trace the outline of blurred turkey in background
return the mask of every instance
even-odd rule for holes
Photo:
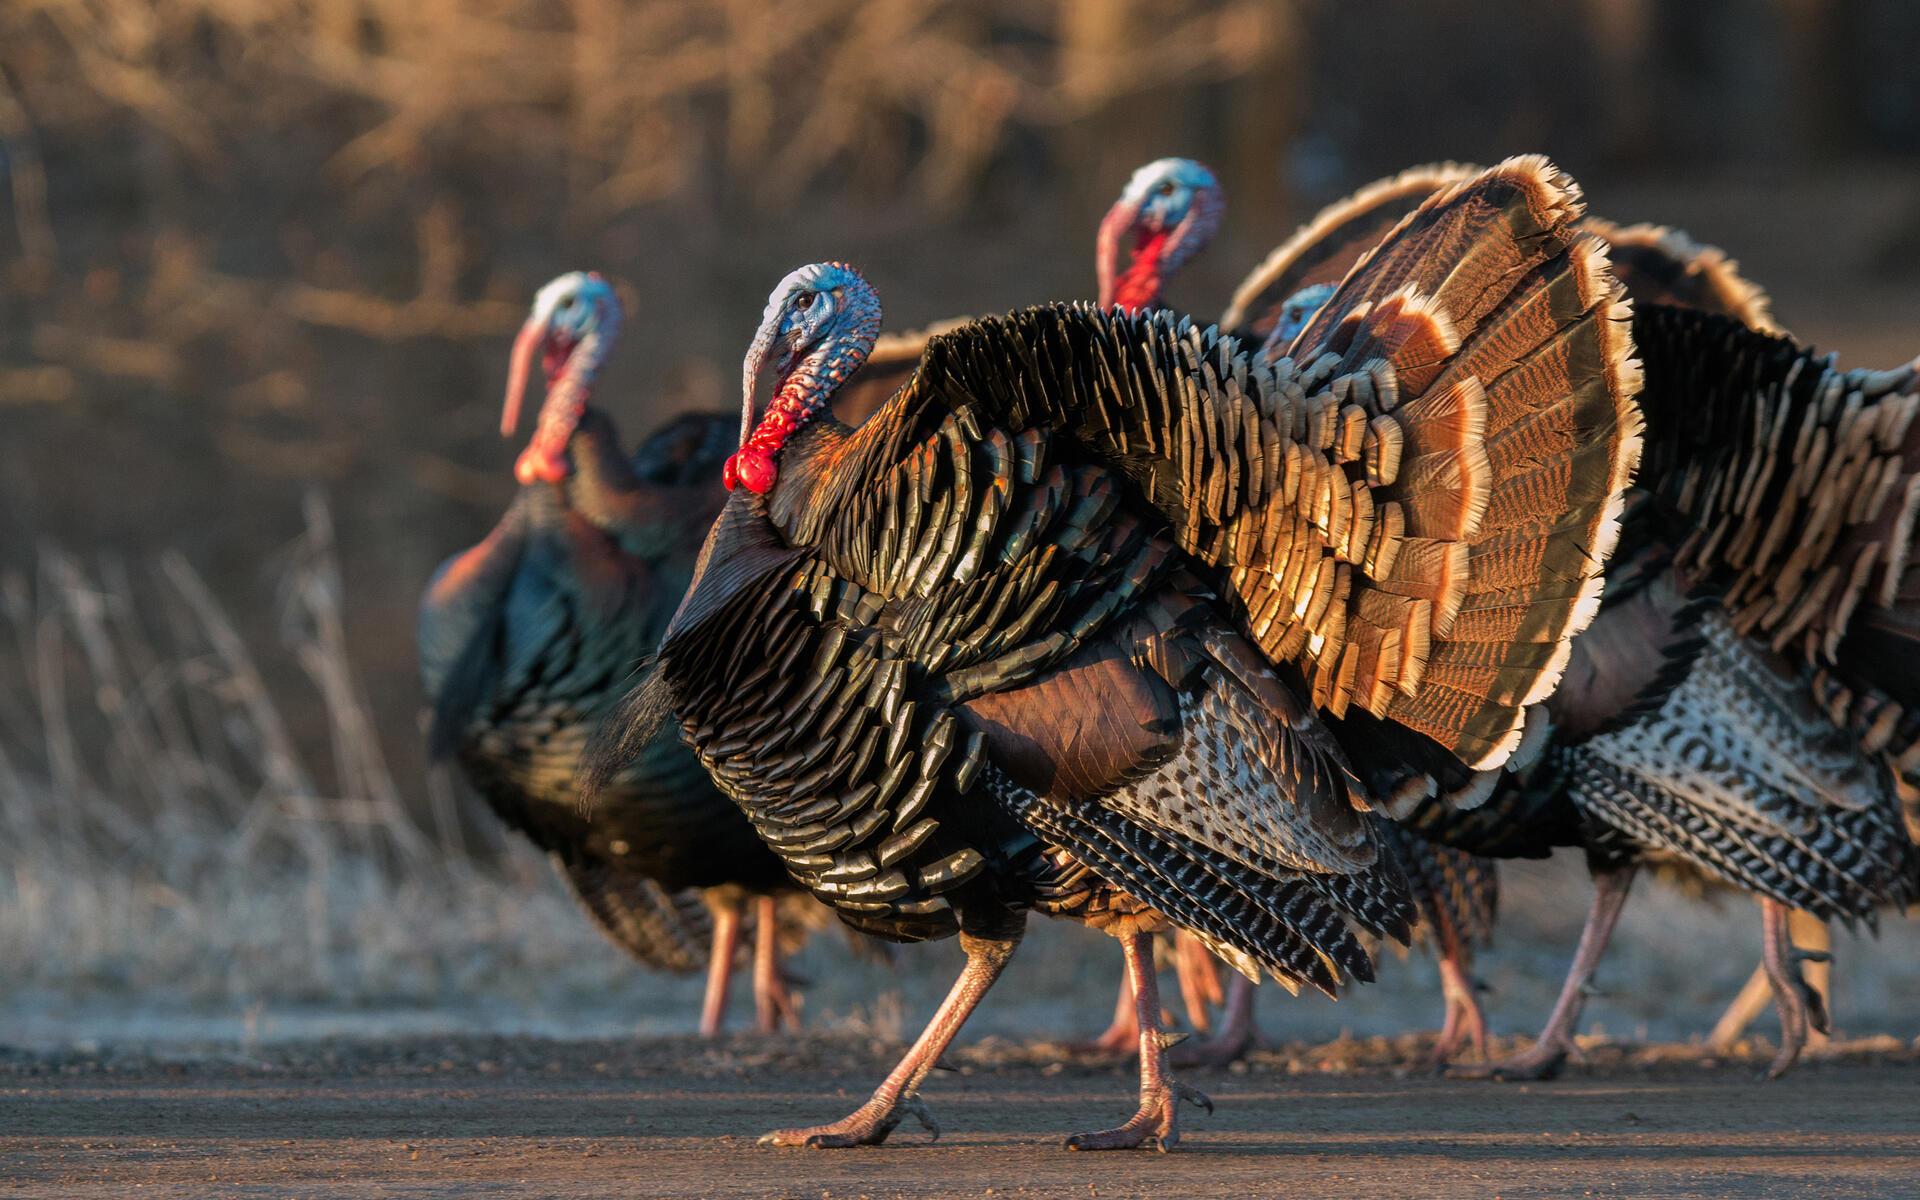
[[[384,0],[30,0],[0,7],[0,650],[0,1012],[8,1037],[66,1036],[93,1014],[173,1013],[171,1029],[310,1031],[350,1009],[405,1021],[580,1030],[676,1029],[693,984],[642,975],[606,947],[530,853],[512,845],[424,761],[411,637],[414,600],[436,562],[484,532],[513,495],[513,446],[494,431],[508,345],[535,285],[565,269],[601,269],[623,292],[629,327],[599,391],[631,442],[675,412],[732,405],[739,358],[770,284],[798,262],[847,257],[887,296],[890,327],[1090,292],[1093,225],[1134,166],[1168,153],[1199,157],[1219,172],[1235,219],[1167,297],[1173,308],[1204,305],[1324,202],[1413,163],[1544,151],[1584,182],[1593,210],[1618,221],[1661,220],[1725,248],[1771,292],[1782,324],[1854,365],[1886,365],[1910,354],[1920,307],[1920,10],[1897,0],[1400,4],[1321,0],[457,0],[431,5]],[[1691,1033],[1744,975],[1750,956],[1688,957],[1695,938],[1755,941],[1743,905],[1722,914],[1667,895],[1631,910],[1595,1018],[1622,1032]],[[1575,862],[1512,870],[1507,920],[1485,969],[1505,1032],[1543,1013],[1586,894]],[[1271,1033],[1394,1030],[1427,1022],[1428,969],[1392,966],[1339,1011],[1310,1002],[1275,1008]],[[1875,956],[1846,941],[1840,1023],[1920,1033],[1893,998],[1920,981],[1911,930],[1895,921]],[[918,971],[876,976],[821,944],[809,1018],[889,1031],[895,1006],[923,1005]],[[1109,980],[1075,954],[1029,955],[1009,979],[1005,1029],[1053,1028]],[[1101,962],[1092,938],[1037,929]]]

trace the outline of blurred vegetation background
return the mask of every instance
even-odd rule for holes
[[[1855,362],[1884,365],[1920,350],[1920,9],[1889,0],[524,0],[11,0],[0,7],[0,840],[0,960],[27,964],[19,988],[173,987],[192,999],[422,997],[602,953],[544,883],[423,761],[412,650],[412,606],[434,563],[484,532],[511,497],[511,447],[494,434],[508,341],[535,287],[564,269],[596,268],[618,281],[630,311],[624,342],[597,395],[631,437],[673,411],[733,404],[738,358],[772,281],[800,262],[847,257],[875,278],[894,327],[1091,292],[1093,227],[1133,166],[1175,152],[1213,164],[1230,197],[1226,233],[1176,286],[1173,303],[1212,316],[1242,273],[1321,203],[1414,162],[1546,151],[1586,186],[1592,211],[1619,221],[1662,220],[1729,249],[1771,292],[1788,327]],[[459,935],[402,937],[386,919],[395,906],[468,916]],[[510,953],[484,949],[560,922],[581,936]]]

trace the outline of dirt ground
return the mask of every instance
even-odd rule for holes
[[[1443,1080],[1420,1068],[1417,1042],[1361,1041],[1262,1052],[1250,1067],[1188,1073],[1219,1105],[1213,1117],[1192,1111],[1178,1152],[1078,1155],[1059,1148],[1062,1133],[1119,1120],[1130,1107],[1131,1070],[1108,1062],[1060,1061],[1056,1049],[985,1042],[955,1057],[959,1070],[935,1075],[925,1093],[946,1132],[936,1145],[906,1127],[883,1149],[830,1152],[761,1149],[753,1136],[771,1125],[834,1119],[865,1096],[886,1051],[854,1041],[820,1040],[792,1048],[744,1037],[717,1051],[683,1039],[564,1043],[524,1037],[431,1039],[141,1051],[95,1050],[0,1054],[0,1196],[378,1197],[446,1195],[605,1197],[1260,1196],[1911,1196],[1920,1177],[1920,1122],[1914,1049],[1889,1041],[1849,1046],[1770,1086],[1754,1082],[1760,1047],[1730,1062],[1683,1047],[1597,1048],[1566,1078],[1550,1084],[1478,1084]]]

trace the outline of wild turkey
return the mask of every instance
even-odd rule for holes
[[[1408,804],[1458,769],[1494,770],[1518,747],[1529,710],[1553,690],[1573,635],[1597,608],[1601,566],[1638,445],[1629,339],[1600,250],[1573,237],[1577,192],[1542,159],[1519,159],[1440,197],[1334,295],[1297,363],[1257,364],[1221,335],[1167,315],[1052,305],[978,322],[933,340],[908,385],[855,432],[830,419],[827,401],[871,346],[881,315],[873,289],[843,263],[800,268],[776,287],[744,365],[745,438],[724,471],[732,492],[645,682],[621,706],[583,784],[589,794],[674,712],[702,761],[801,882],[860,928],[899,940],[959,935],[968,963],[932,1022],[870,1101],[840,1123],[767,1135],[776,1144],[876,1144],[909,1114],[933,1125],[916,1091],[1014,950],[1030,908],[1096,925],[1121,939],[1141,1026],[1141,1107],[1125,1125],[1068,1142],[1085,1149],[1174,1143],[1178,1097],[1204,1101],[1167,1074],[1148,931],[1170,919],[1242,970],[1334,993],[1372,968],[1355,930],[1404,938],[1412,909],[1363,807]],[[1566,440],[1546,471],[1491,444],[1489,429]],[[764,412],[755,397],[763,370],[777,376]]]
[[[1453,163],[1420,165],[1375,182],[1326,207],[1279,246],[1238,287],[1220,324],[1281,354],[1331,295],[1336,284],[1406,216],[1437,191],[1472,178],[1483,168]],[[1765,293],[1739,275],[1737,267],[1715,248],[1697,246],[1679,232],[1647,224],[1623,228],[1590,216],[1580,228],[1608,242],[1614,274],[1626,284],[1630,298],[1732,315],[1757,329],[1775,333]],[[1471,985],[1471,954],[1490,942],[1497,875],[1490,861],[1470,865],[1431,859],[1415,866],[1414,875],[1461,872],[1461,878],[1480,881],[1483,894],[1438,891],[1434,898],[1452,897],[1457,907],[1432,913],[1426,924],[1437,929],[1478,931],[1475,937],[1442,936],[1437,943],[1447,1012],[1434,1057],[1446,1063],[1464,1035],[1479,1050],[1486,1041],[1486,1019]],[[1229,1049],[1247,1044],[1252,1037],[1251,992],[1236,981],[1220,1043]],[[1423,839],[1411,839],[1411,853],[1433,845]],[[1685,869],[1676,863],[1663,867],[1668,873]]]
[[[1561,775],[1547,774],[1563,787],[1508,785],[1489,807],[1497,822],[1434,805],[1416,817],[1416,829],[1482,853],[1544,855],[1555,845],[1585,845],[1594,863],[1606,865],[1593,917],[1560,1003],[1534,1051],[1485,1070],[1506,1077],[1543,1077],[1556,1073],[1570,1048],[1573,1025],[1634,865],[1644,861],[1665,869],[1695,872],[1762,895],[1766,948],[1762,966],[1781,1010],[1784,1045],[1771,1070],[1776,1075],[1794,1062],[1809,1022],[1824,1025],[1817,994],[1807,995],[1796,971],[1789,979],[1786,905],[1798,894],[1817,913],[1857,907],[1863,895],[1835,882],[1843,901],[1777,885],[1769,892],[1672,833],[1654,834]],[[1652,754],[1651,742],[1686,732],[1652,710],[1697,666],[1702,680],[1723,668],[1706,640],[1681,636],[1696,609],[1678,605],[1683,590],[1711,593],[1711,578],[1669,578],[1671,553],[1685,529],[1653,499],[1636,494],[1647,519],[1629,522],[1621,557],[1634,565],[1610,572],[1608,607],[1626,604],[1650,579],[1663,581],[1669,598],[1646,606],[1640,627],[1616,610],[1576,645],[1572,685],[1548,709],[1565,708],[1574,696],[1598,695],[1582,726],[1559,725],[1552,754],[1581,761],[1587,752],[1568,748],[1586,740],[1610,701],[1622,706],[1612,717],[1632,732],[1609,732],[1599,745],[1616,757]],[[1445,164],[1415,169],[1357,192],[1276,253],[1238,292],[1229,320],[1255,312],[1276,325],[1275,349],[1284,350],[1288,325],[1322,300],[1328,275],[1345,270],[1427,194],[1470,175],[1474,169]],[[1637,304],[1667,304],[1719,315],[1765,333],[1777,333],[1766,298],[1721,252],[1659,226],[1619,227],[1591,218],[1581,228],[1609,243],[1615,270]],[[1908,804],[1920,791],[1920,718],[1887,691],[1884,677],[1856,670],[1844,680],[1825,670],[1809,681],[1834,721],[1865,738],[1848,770],[1879,756],[1894,766],[1895,784]],[[1871,789],[1838,802],[1842,811],[1814,817],[1826,837],[1865,837],[1882,849],[1863,857],[1854,883],[1883,903],[1902,903],[1911,886],[1890,859],[1891,802]],[[1745,795],[1699,798],[1698,765],[1669,766],[1655,803],[1669,808],[1668,817],[1698,824],[1734,820],[1762,830],[1774,816],[1742,811],[1763,802],[1780,777],[1748,776]],[[1775,687],[1737,676],[1733,704],[1775,704]],[[1866,378],[1866,399],[1911,387],[1910,372]],[[1642,640],[1669,648],[1674,658],[1662,675],[1648,669]],[[1799,703],[1802,743],[1834,736]],[[1893,439],[1875,468],[1888,473],[1915,454]],[[1790,839],[1751,848],[1750,853],[1796,854]],[[1885,474],[1875,480],[1905,497],[1912,482]],[[1669,432],[1650,414],[1649,442],[1659,445]],[[1640,758],[1635,779],[1658,773],[1652,757]],[[1616,622],[1624,644],[1607,647],[1602,639]],[[1901,514],[1909,500],[1876,500]],[[1709,593],[1694,601],[1703,611],[1715,607]],[[1865,804],[1866,815],[1846,813],[1848,804]],[[1890,661],[1903,662],[1897,638]],[[1653,481],[1651,462],[1641,482]],[[1864,558],[1848,563],[1868,571]]]
[[[423,679],[434,706],[432,745],[436,756],[453,756],[497,816],[553,856],[588,911],[613,940],[650,967],[686,973],[710,966],[701,1032],[718,1032],[740,936],[755,933],[754,979],[760,1028],[793,1022],[797,1013],[779,971],[778,958],[832,915],[791,886],[780,863],[687,751],[670,738],[646,748],[605,791],[590,815],[577,808],[572,780],[590,734],[622,693],[631,664],[653,648],[689,578],[698,543],[725,498],[713,480],[738,430],[732,416],[689,415],[669,422],[625,459],[610,418],[589,403],[591,386],[619,331],[620,305],[612,288],[598,276],[573,272],[543,287],[515,347],[503,429],[512,433],[532,358],[542,356],[549,385],[536,434],[515,465],[523,487],[492,533],[439,568],[423,599],[418,629]]]

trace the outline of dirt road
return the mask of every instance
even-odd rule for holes
[[[937,1144],[904,1127],[886,1148],[845,1152],[776,1151],[755,1146],[753,1135],[771,1125],[836,1118],[864,1096],[881,1058],[872,1047],[837,1041],[790,1049],[746,1039],[718,1052],[679,1040],[614,1043],[465,1038],[152,1053],[0,1054],[0,1196],[382,1197],[448,1195],[597,1197],[1330,1196],[1896,1196],[1920,1193],[1920,1069],[1911,1050],[1888,1046],[1809,1065],[1783,1084],[1755,1085],[1752,1062],[1714,1065],[1682,1051],[1601,1052],[1568,1079],[1550,1084],[1469,1085],[1406,1069],[1411,1050],[1382,1042],[1261,1055],[1251,1070],[1188,1073],[1218,1101],[1215,1116],[1194,1112],[1176,1154],[1079,1155],[1058,1148],[1062,1132],[1114,1121],[1130,1110],[1130,1072],[1104,1064],[1049,1066],[1051,1054],[989,1044],[960,1056],[961,1071],[936,1075],[925,1093],[947,1132]]]

